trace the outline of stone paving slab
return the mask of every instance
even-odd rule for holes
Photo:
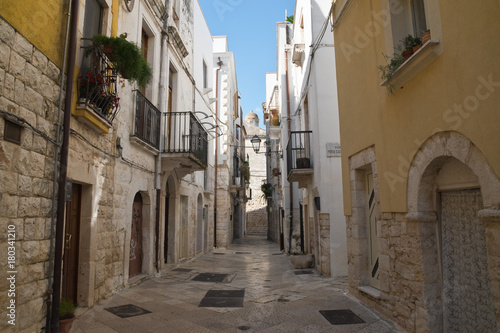
[[[315,270],[313,274],[295,275],[287,255],[279,252],[277,245],[260,237],[252,236],[238,241],[227,249],[217,249],[216,252],[224,255],[212,253],[169,268],[162,272],[158,278],[151,278],[134,287],[125,290],[79,315],[73,326],[72,333],[190,332],[210,333],[229,332],[342,332],[383,333],[402,332],[383,320],[348,294],[346,278],[321,277]],[[214,289],[219,290],[245,290],[242,307],[237,308],[225,307],[199,307],[201,300]],[[321,315],[320,310],[339,310],[348,308],[366,322],[362,324],[342,325],[332,325]],[[137,317],[121,318],[110,313],[103,308],[132,304],[152,312]],[[224,282],[198,282],[191,279],[199,274],[208,272],[219,274],[229,274],[231,278]]]

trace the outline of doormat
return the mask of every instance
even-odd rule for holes
[[[172,269],[172,271],[179,272],[190,272],[194,269],[180,268],[174,268],[176,269]]]
[[[212,254],[217,255],[225,255],[225,253],[217,253],[215,252]]]
[[[126,304],[128,305],[124,305],[115,307],[105,308],[105,310],[122,318],[128,318],[142,315],[147,314],[152,312],[149,311],[131,304]]]
[[[208,273],[201,273],[197,275],[191,280],[195,281],[206,282],[210,282],[223,283],[228,281],[228,278],[229,274]]]
[[[234,253],[236,254],[253,254],[250,252],[237,251],[237,252]]]
[[[198,307],[207,307],[230,308],[243,307],[245,289],[241,289],[237,290],[209,290],[201,301]]]
[[[314,274],[314,271],[312,270],[298,270],[294,271],[294,274],[297,275],[301,275]]]
[[[354,313],[351,310],[345,309],[343,310],[326,310],[318,311],[333,325],[339,325],[360,324],[365,323],[365,321],[359,317]]]

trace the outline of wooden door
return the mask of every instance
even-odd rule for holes
[[[169,191],[168,186],[168,184],[166,190],[165,211],[165,215],[164,236],[164,263],[166,264],[168,260],[168,250],[169,230],[169,222],[170,202],[170,195]]]
[[[483,222],[478,219],[477,212],[484,207],[480,189],[444,192],[440,192],[441,208],[440,216],[441,222],[442,259],[443,289],[442,293],[443,303],[443,332],[498,332],[488,261],[486,241],[486,234]]]
[[[65,235],[63,259],[62,297],[63,297],[77,304],[77,297],[79,257],[80,220],[81,212],[81,185],[73,184],[72,189],[72,197],[71,201],[67,203],[66,208]]]
[[[181,218],[179,246],[180,250],[180,259],[187,258],[188,254],[188,220],[189,216],[188,203],[188,196],[181,196],[181,203],[180,207],[181,211]]]
[[[130,251],[129,266],[129,277],[136,276],[142,272],[142,197],[138,192],[134,198],[133,207],[132,219],[131,230]]]

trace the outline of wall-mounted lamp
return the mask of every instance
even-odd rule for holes
[[[250,141],[251,141],[253,149],[255,153],[258,153],[260,148],[260,144],[262,140],[256,135],[254,135]]]

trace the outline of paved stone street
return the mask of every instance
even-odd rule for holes
[[[114,296],[80,315],[72,327],[72,333],[85,332],[99,333],[112,332],[316,332],[400,332],[348,295],[346,280],[323,277],[311,270],[293,270],[287,255],[281,252],[276,244],[259,237],[246,237],[225,250],[218,249],[209,254],[163,271],[160,277],[147,280]],[[334,312],[331,320],[337,325],[330,323],[320,312],[329,310],[351,310],[355,316],[345,312]],[[355,324],[345,324],[343,320],[350,322],[363,321]],[[109,308],[114,308],[115,314],[111,313]]]

